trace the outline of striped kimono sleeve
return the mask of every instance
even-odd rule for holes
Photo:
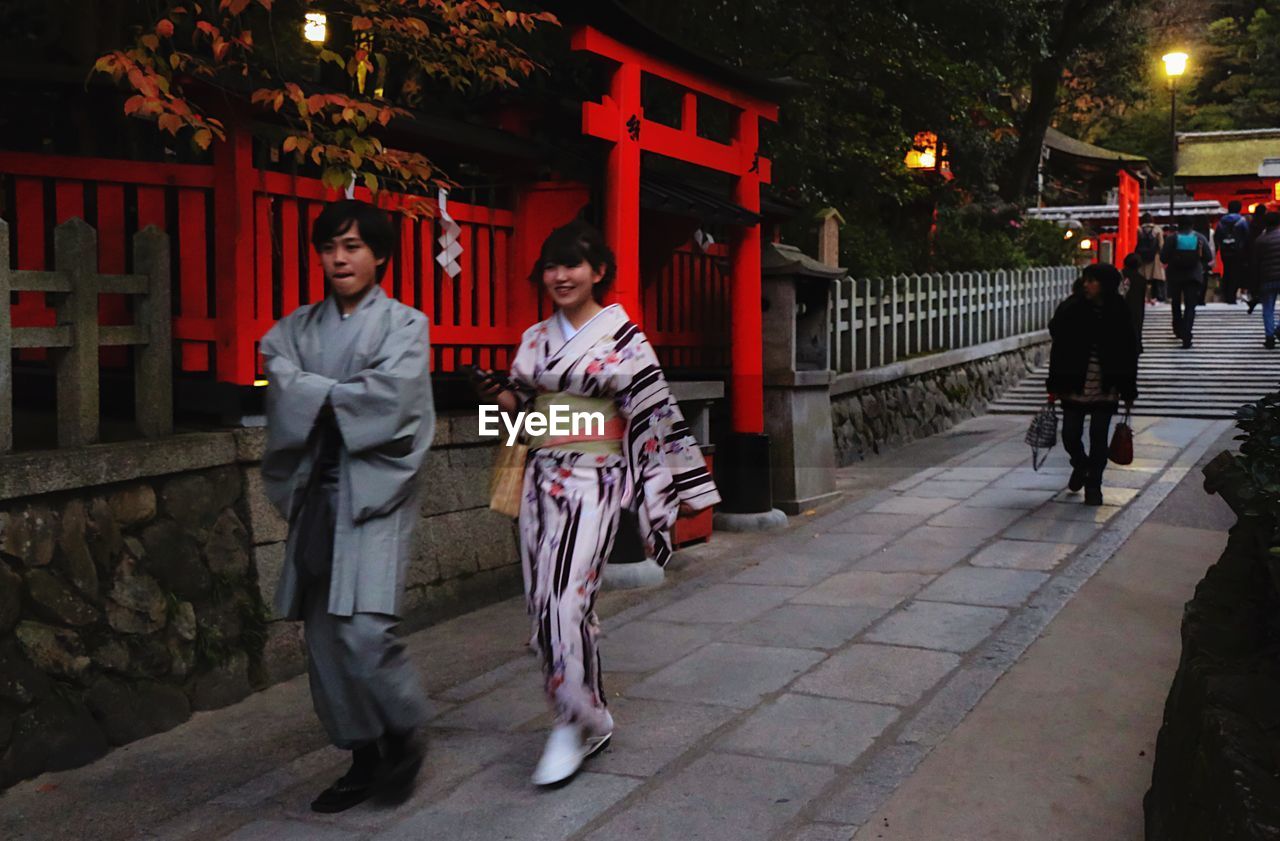
[[[720,502],[720,497],[697,442],[690,432],[666,381],[653,348],[635,325],[628,321],[614,337],[619,351],[630,349],[624,387],[619,389],[617,400],[620,414],[628,421],[624,444],[628,465],[628,492],[623,501],[635,508],[650,557],[664,566],[672,554],[671,535],[682,502],[695,510],[701,510]]]

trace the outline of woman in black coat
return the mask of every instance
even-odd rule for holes
[[[1046,384],[1050,399],[1061,399],[1063,411],[1063,446],[1070,456],[1073,470],[1067,487],[1073,492],[1085,487],[1085,505],[1102,505],[1101,478],[1108,459],[1109,426],[1121,400],[1128,410],[1137,396],[1137,340],[1128,306],[1118,293],[1121,273],[1109,264],[1093,264],[1083,270],[1078,291],[1059,305],[1050,324],[1052,342],[1049,374]],[[1087,454],[1082,441],[1084,415],[1090,415],[1090,445]]]

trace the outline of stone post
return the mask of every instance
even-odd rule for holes
[[[98,293],[95,283],[97,260],[96,233],[83,219],[73,218],[54,229],[54,269],[70,281],[70,293],[59,297],[55,310],[58,326],[69,326],[72,333],[70,347],[51,349],[56,374],[58,443],[60,447],[73,447],[96,443],[98,435],[99,387],[98,366],[99,348]]]
[[[817,213],[815,218],[818,223],[818,261],[824,265],[835,267],[839,265],[839,232],[845,221],[839,211],[834,208],[825,208]]]
[[[173,432],[172,330],[169,241],[167,236],[155,226],[149,226],[144,230],[137,232],[133,238],[134,272],[148,276],[147,294],[137,297],[135,304],[135,323],[146,330],[147,343],[135,349],[135,416],[139,431],[146,437],[156,437]]]

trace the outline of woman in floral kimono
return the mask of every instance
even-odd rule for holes
[[[519,522],[523,573],[534,642],[541,656],[547,694],[555,712],[555,724],[532,780],[546,786],[570,778],[586,758],[605,747],[614,729],[602,686],[594,603],[624,507],[635,513],[649,556],[664,565],[672,554],[670,533],[679,512],[699,510],[721,501],[702,456],[671,395],[652,346],[619,305],[602,306],[598,301],[615,276],[615,259],[597,230],[583,222],[573,222],[551,233],[529,279],[543,285],[558,311],[525,331],[507,379],[485,375],[492,384],[483,390],[506,412],[535,411],[549,415],[553,404],[575,412],[600,413],[605,419],[603,433],[554,437],[545,435],[531,441]]]

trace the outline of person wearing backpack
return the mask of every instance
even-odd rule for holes
[[[1169,297],[1172,303],[1172,324],[1175,335],[1181,339],[1183,349],[1192,347],[1192,333],[1196,307],[1202,299],[1205,285],[1206,268],[1213,259],[1209,241],[1204,235],[1193,230],[1191,217],[1182,217],[1178,222],[1177,232],[1165,240],[1159,258],[1165,263]]]
[[[1266,211],[1264,222],[1265,228],[1255,242],[1251,267],[1253,271],[1253,287],[1262,306],[1266,349],[1274,349],[1276,345],[1276,303],[1280,290],[1280,211]]]
[[[1241,213],[1242,203],[1236,199],[1228,203],[1228,213],[1220,219],[1214,232],[1214,245],[1222,259],[1223,271],[1221,281],[1221,296],[1224,303],[1235,305],[1238,290],[1247,283],[1247,254],[1250,237],[1249,223]]]
[[[1164,240],[1163,230],[1155,224],[1151,213],[1144,213],[1141,218],[1135,251],[1140,261],[1139,270],[1147,281],[1148,293],[1151,298],[1162,302],[1166,299],[1165,288],[1165,276],[1162,263],[1159,259]]]

